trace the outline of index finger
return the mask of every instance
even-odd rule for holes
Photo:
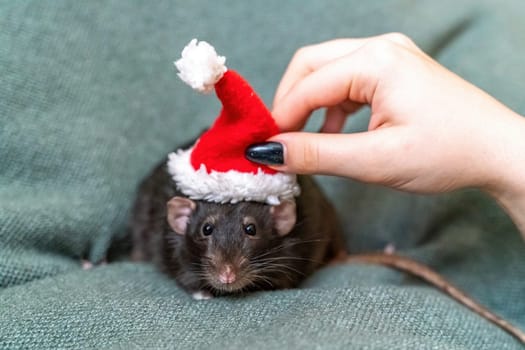
[[[273,105],[275,106],[290,89],[295,83],[314,71],[315,71],[329,62],[344,56],[356,50],[366,43],[371,38],[359,38],[357,39],[337,39],[313,45],[303,47],[296,52],[289,64],[279,84],[274,97]]]
[[[358,104],[366,104],[372,101],[375,93],[378,79],[376,66],[370,64],[368,54],[358,51],[326,64],[298,81],[289,90],[275,105],[272,114],[277,124],[282,131],[292,131],[302,129],[310,113],[319,108],[335,106],[348,101]]]

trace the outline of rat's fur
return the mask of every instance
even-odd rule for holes
[[[296,200],[297,222],[289,234],[281,235],[276,232],[275,221],[269,205],[255,202],[242,202],[234,204],[221,204],[202,201],[194,201],[196,207],[189,219],[185,234],[177,234],[168,223],[167,202],[174,197],[183,196],[176,188],[163,161],[141,184],[133,212],[132,225],[134,245],[133,256],[134,260],[153,261],[165,272],[176,280],[180,286],[191,293],[203,291],[216,295],[246,291],[295,287],[318,267],[337,255],[343,246],[342,234],[333,208],[312,178],[308,176],[299,176],[298,180],[302,193]],[[217,278],[225,266],[230,266],[237,276],[235,283],[223,284]],[[215,232],[206,238],[202,233],[202,225],[210,220],[214,222]],[[252,237],[243,231],[246,220],[251,220],[256,226],[257,234]]]

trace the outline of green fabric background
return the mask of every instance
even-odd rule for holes
[[[102,260],[113,236],[123,234],[136,185],[155,163],[176,145],[188,140],[213,121],[220,107],[215,97],[197,95],[177,78],[172,62],[193,36],[209,41],[228,58],[227,64],[245,76],[268,104],[292,53],[300,46],[337,37],[366,36],[391,31],[403,31],[446,66],[486,90],[517,111],[525,114],[525,1],[500,1],[277,1],[20,1],[2,0],[0,10],[0,348],[127,348],[381,349],[521,349],[521,345],[504,332],[433,289],[409,277],[382,267],[352,265],[326,268],[311,276],[300,289],[258,293],[236,298],[193,301],[150,265],[119,262],[82,271],[79,259]],[[438,196],[416,196],[333,178],[323,178],[321,182],[339,210],[351,251],[378,250],[392,242],[404,253],[431,265],[484,304],[525,330],[525,244],[510,221],[491,199],[473,190]],[[364,110],[349,122],[348,131],[366,128],[368,110]],[[308,128],[317,129],[321,118],[314,118]]]

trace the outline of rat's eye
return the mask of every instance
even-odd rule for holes
[[[214,230],[214,225],[210,223],[205,223],[202,227],[202,232],[204,236],[208,236],[211,235]]]
[[[244,226],[244,231],[247,235],[254,236],[256,235],[256,228],[254,224],[248,224]]]

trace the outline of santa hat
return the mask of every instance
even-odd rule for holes
[[[211,128],[200,137],[192,147],[169,154],[168,170],[180,191],[191,199],[222,203],[234,203],[242,201],[254,201],[277,205],[284,199],[293,199],[300,191],[295,175],[278,172],[266,166],[254,163],[245,158],[245,151],[248,146],[263,141],[280,132],[269,111],[247,82],[236,71],[226,69],[224,56],[218,56],[214,48],[208,43],[194,39],[182,50],[182,58],[175,62],[181,79],[196,90],[206,93],[214,89],[222,105],[222,109]]]

